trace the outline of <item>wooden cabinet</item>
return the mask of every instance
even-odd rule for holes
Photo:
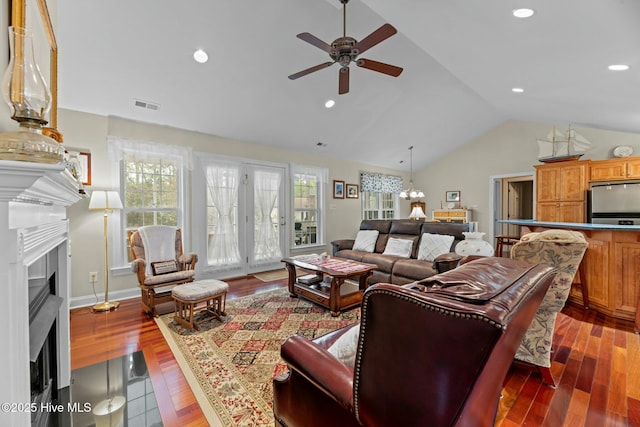
[[[537,205],[536,210],[537,221],[566,222],[586,222],[586,191],[588,187],[588,161],[570,161],[568,162],[560,162],[536,166]]]
[[[635,316],[640,289],[640,243],[632,242],[616,242],[614,248],[615,269],[613,276],[614,283],[618,285],[619,289],[615,294],[613,300],[613,309],[615,314],[619,316],[630,317]]]
[[[435,221],[448,222],[467,223],[471,221],[471,215],[472,211],[468,209],[436,209],[432,211],[432,220]]]
[[[630,157],[630,158],[593,161],[590,162],[590,169],[589,173],[591,181],[610,181],[632,179],[640,179],[640,157]]]

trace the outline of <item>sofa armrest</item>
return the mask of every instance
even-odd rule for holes
[[[355,240],[353,239],[343,239],[341,240],[336,240],[331,242],[332,246],[332,255],[336,255],[337,252],[341,250],[348,249],[352,249],[355,242]]]
[[[433,262],[433,268],[439,273],[443,273],[447,271],[451,270],[457,267],[462,257],[454,252],[450,252],[448,253],[442,254],[436,257]]]
[[[341,362],[327,351],[317,344],[301,336],[295,335],[287,339],[281,347],[281,355],[284,361],[289,365],[290,369],[299,373],[346,409],[351,411],[353,407],[353,370]]]

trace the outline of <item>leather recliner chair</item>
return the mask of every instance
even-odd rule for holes
[[[492,426],[496,416],[503,381],[519,344],[554,276],[554,270],[548,266],[530,264],[505,258],[483,258],[466,264],[458,268],[409,285],[378,284],[368,288],[364,295],[360,323],[340,329],[312,341],[296,335],[286,340],[281,348],[281,355],[289,367],[289,372],[275,378],[273,407],[276,425],[289,426],[453,426]],[[335,348],[341,341],[352,342],[354,358],[351,362],[337,359]],[[358,331],[356,339],[343,338]]]

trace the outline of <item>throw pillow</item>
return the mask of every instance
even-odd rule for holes
[[[360,230],[357,235],[352,249],[370,253],[374,252],[376,242],[380,231],[374,230]]]
[[[383,253],[383,255],[392,255],[406,258],[410,258],[413,245],[413,241],[412,240],[396,238],[389,238],[387,244]]]
[[[450,252],[451,246],[454,240],[454,236],[437,234],[423,233],[420,243],[417,259],[428,261],[433,261],[439,255]]]
[[[159,275],[171,273],[178,271],[178,266],[176,260],[171,260],[167,261],[152,262],[151,264],[153,275]]]
[[[327,350],[330,353],[339,360],[346,365],[353,368],[355,364],[355,359],[359,336],[359,325],[355,325],[336,340]]]

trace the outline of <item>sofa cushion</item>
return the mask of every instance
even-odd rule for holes
[[[421,221],[417,221],[409,219],[393,220],[391,226],[389,234],[401,234],[414,235],[419,236],[421,227],[423,223]]]
[[[402,259],[401,257],[390,255],[386,255],[373,253],[371,254],[365,254],[362,258],[361,262],[375,264],[378,266],[378,270],[388,273],[391,273],[394,263],[398,260]]]
[[[376,244],[379,233],[377,230],[360,230],[358,232],[352,249],[369,253],[374,252]]]
[[[356,261],[362,261],[363,257],[368,254],[367,252],[351,250],[352,249],[345,249],[339,251],[334,254],[335,257],[344,258]]]
[[[360,230],[377,230],[381,234],[387,234],[390,232],[391,224],[391,220],[363,220],[360,225]]]
[[[400,259],[395,262],[393,266],[393,276],[403,277],[415,280],[420,280],[436,274],[436,270],[434,270],[432,262],[414,259]]]
[[[424,233],[421,238],[417,258],[418,260],[433,261],[438,256],[445,253],[448,253],[454,240],[454,236],[428,233]]]
[[[409,258],[411,255],[413,246],[413,242],[412,240],[396,238],[389,238],[386,246],[383,255],[392,255],[404,258]]]

